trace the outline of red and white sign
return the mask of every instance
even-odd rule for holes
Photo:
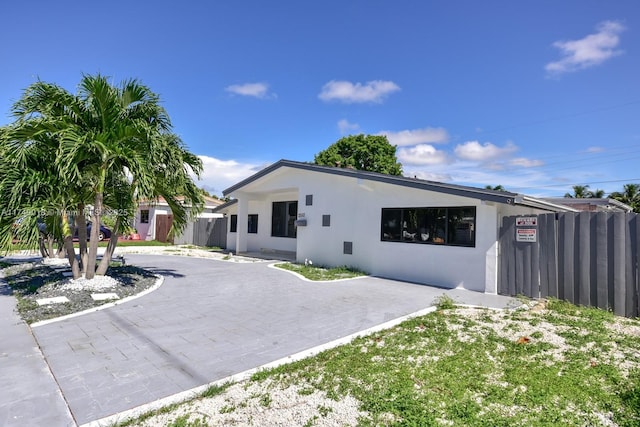
[[[516,232],[516,241],[519,242],[536,242],[537,240],[537,229],[530,228],[532,229],[517,229]]]
[[[516,220],[516,226],[537,226],[537,217],[533,216],[535,217],[517,217]]]

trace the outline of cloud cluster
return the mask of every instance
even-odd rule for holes
[[[220,196],[223,190],[252,175],[267,165],[256,163],[243,163],[232,160],[222,160],[214,157],[203,155],[198,155],[203,164],[203,172],[199,181],[197,181],[197,185],[204,188],[210,192]]]
[[[318,98],[325,102],[333,101],[337,101],[345,103],[380,103],[391,94],[400,90],[400,88],[395,82],[378,80],[370,81],[364,84],[360,83],[354,83],[347,81],[340,81],[332,80],[323,86]]]
[[[269,85],[265,83],[245,83],[243,84],[239,84],[231,85],[225,88],[225,91],[229,92],[236,95],[252,97],[262,99],[276,98],[278,96],[274,93],[269,93]]]
[[[557,41],[552,44],[561,51],[562,58],[557,61],[548,63],[544,68],[550,76],[556,76],[564,73],[573,72],[598,65],[613,57],[622,54],[622,50],[616,49],[620,42],[619,34],[623,32],[625,28],[622,24],[616,21],[605,21],[597,25],[596,32],[577,40]]]

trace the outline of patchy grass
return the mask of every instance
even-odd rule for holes
[[[440,301],[440,309],[428,315],[406,321],[394,328],[356,339],[350,343],[321,353],[315,357],[256,373],[242,386],[253,393],[240,399],[223,393],[215,397],[219,403],[206,405],[206,398],[196,406],[187,405],[165,419],[188,421],[191,413],[197,419],[205,413],[211,425],[222,425],[220,409],[233,407],[233,421],[242,425],[251,425],[252,411],[243,412],[248,403],[258,399],[261,421],[274,424],[283,408],[274,406],[287,390],[296,390],[296,401],[307,408],[307,425],[315,425],[325,416],[339,416],[329,402],[353,401],[358,414],[357,422],[330,424],[369,426],[527,426],[535,425],[590,426],[640,426],[640,320],[616,317],[606,311],[580,307],[553,300],[535,310],[503,311],[453,307],[446,301]],[[304,402],[319,393],[329,399],[319,403]],[[141,425],[167,425],[150,422]]]
[[[320,266],[307,265],[291,263],[280,263],[275,265],[276,267],[295,272],[310,280],[319,281],[335,280],[352,278],[365,275],[367,274],[354,268],[346,266],[343,266],[331,268],[327,268]]]

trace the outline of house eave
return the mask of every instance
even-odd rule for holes
[[[283,167],[329,174],[382,183],[437,192],[487,201],[513,205],[518,194],[509,192],[484,189],[424,180],[400,176],[394,176],[374,172],[332,167],[292,161],[283,159],[267,167],[253,175],[224,190],[223,195],[227,196],[242,189],[257,180]]]

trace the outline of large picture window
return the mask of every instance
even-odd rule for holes
[[[273,202],[272,209],[272,224],[271,235],[275,237],[285,237],[296,238],[296,230],[295,221],[297,218],[297,209],[298,201],[286,201],[284,202]]]
[[[381,240],[386,241],[429,244],[436,244],[475,247],[475,233],[476,207],[444,207],[442,208],[383,208],[381,218]]]

